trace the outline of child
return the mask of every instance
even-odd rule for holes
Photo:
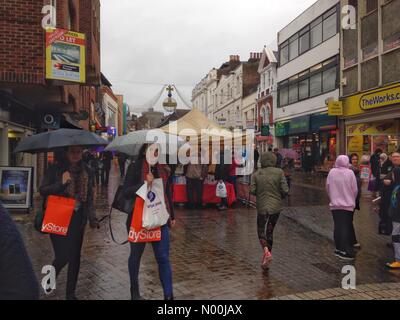
[[[392,186],[393,186],[393,190],[389,207],[389,215],[392,219],[393,228],[392,235],[392,239],[394,251],[395,261],[387,264],[387,267],[391,269],[400,269],[400,168],[396,167],[393,171],[392,176],[393,181]]]

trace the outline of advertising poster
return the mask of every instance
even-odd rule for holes
[[[6,208],[13,209],[29,209],[31,205],[32,195],[32,175],[33,169],[26,167],[0,167],[0,200]]]
[[[81,83],[85,83],[86,79],[86,63],[85,58],[86,54],[85,39],[85,34],[78,33],[62,29],[50,29],[46,29],[46,78],[49,79]]]

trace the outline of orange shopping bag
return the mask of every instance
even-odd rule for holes
[[[42,227],[42,232],[46,233],[59,235],[63,236],[67,236],[68,231],[73,213],[76,205],[76,200],[68,198],[57,196],[49,196],[47,201],[47,205],[46,210],[44,216]]]
[[[158,228],[151,230],[144,229],[142,226],[143,215],[143,211],[145,202],[140,196],[137,196],[135,202],[133,212],[133,216],[128,238],[129,242],[136,243],[156,242],[161,241],[161,228]]]

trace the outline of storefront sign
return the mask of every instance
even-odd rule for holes
[[[85,38],[85,34],[70,31],[62,29],[46,29],[46,78],[49,79],[85,83],[86,79],[86,64],[85,60],[86,56]]]
[[[308,115],[306,116],[304,116],[291,119],[290,123],[289,134],[293,134],[306,133],[310,131],[310,116]]]
[[[0,199],[3,204],[6,208],[13,209],[30,209],[32,202],[32,178],[33,168],[25,167],[0,167]]]
[[[320,132],[321,131],[335,130],[337,127],[337,119],[335,116],[331,116],[325,113],[326,114],[315,114],[311,115],[311,132],[316,133]]]
[[[395,85],[389,86],[378,90],[374,90],[367,93],[357,95],[349,97],[344,99],[344,115],[349,116],[363,114],[371,110],[398,104],[400,108],[400,83]]]
[[[270,126],[268,125],[263,125],[261,129],[261,135],[265,137],[270,136]]]
[[[346,132],[347,136],[352,136],[375,135],[397,135],[399,127],[397,121],[390,120],[388,121],[376,122],[351,125],[347,125]]]
[[[289,133],[289,129],[290,123],[288,122],[277,122],[275,125],[275,135],[276,137],[280,137],[287,136]]]
[[[331,116],[342,116],[343,114],[343,104],[341,101],[337,101],[331,100],[328,104],[328,115]]]

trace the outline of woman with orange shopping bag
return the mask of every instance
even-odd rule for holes
[[[66,291],[66,300],[77,300],[75,293],[77,283],[80,269],[81,250],[86,226],[89,220],[90,228],[98,228],[98,222],[95,214],[94,205],[93,182],[94,177],[91,170],[82,162],[82,157],[84,148],[79,146],[72,146],[67,148],[62,152],[54,165],[50,166],[44,177],[39,191],[44,199],[44,207],[46,207],[44,220],[52,215],[57,214],[57,201],[65,205],[72,200],[75,205],[74,209],[66,226],[57,231],[64,229],[65,232],[54,232],[54,228],[46,230],[46,225],[52,225],[51,221],[44,224],[42,231],[50,233],[50,238],[53,246],[55,257],[53,264],[57,277],[62,270],[68,263],[68,271]],[[53,212],[49,212],[49,206],[54,206]]]
[[[147,241],[152,243],[154,254],[159,267],[159,274],[164,293],[164,300],[173,300],[172,273],[169,257],[170,242],[169,229],[173,227],[175,223],[173,212],[170,207],[170,201],[165,191],[167,187],[167,183],[170,173],[169,166],[157,164],[154,166],[149,165],[146,156],[148,145],[144,145],[140,151],[138,160],[128,168],[126,177],[123,188],[126,199],[139,198],[136,194],[138,190],[142,187],[145,181],[150,187],[155,179],[162,179],[164,190],[165,204],[167,209],[170,214],[170,219],[168,223],[160,228],[160,240],[154,238]],[[128,263],[131,283],[131,296],[132,300],[142,300],[139,288],[139,273],[141,258],[145,248],[146,240],[143,242],[130,242],[131,252]],[[140,217],[136,216],[139,210],[134,210],[134,212],[128,216],[127,223],[128,233],[137,220],[140,222]],[[157,230],[153,233],[157,237]]]

